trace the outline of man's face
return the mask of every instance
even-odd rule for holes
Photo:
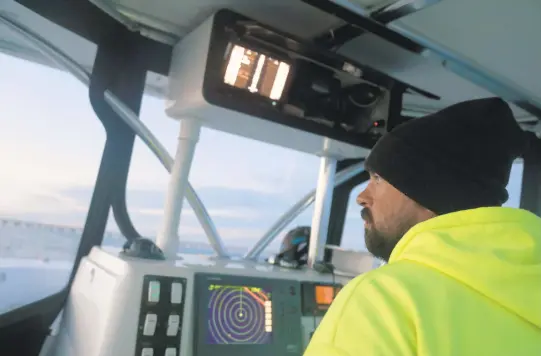
[[[386,181],[375,173],[371,173],[369,183],[365,190],[360,193],[357,198],[357,203],[363,207],[361,215],[365,223],[365,241],[368,251],[377,257],[387,261],[396,245],[405,233],[416,224],[429,219],[436,215],[432,212],[422,207],[414,201],[399,191]]]

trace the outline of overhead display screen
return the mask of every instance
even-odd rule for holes
[[[224,77],[224,83],[229,85],[255,93],[276,101],[280,100],[283,94],[290,71],[290,65],[287,63],[246,48],[239,45],[233,45],[228,60]]]
[[[259,287],[212,284],[208,288],[209,297],[208,308],[207,344],[244,344],[248,345],[272,343],[272,304],[271,291]]]

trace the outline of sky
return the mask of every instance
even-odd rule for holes
[[[0,217],[10,217],[46,223],[81,227],[84,223],[105,140],[105,132],[90,106],[87,88],[68,73],[0,54],[0,151],[2,155],[0,175]],[[190,175],[190,181],[205,204],[226,244],[249,247],[261,236],[283,212],[316,186],[320,158],[292,150],[208,129],[203,129],[196,151]],[[142,142],[137,139],[128,178],[127,197],[129,212],[137,230],[145,236],[154,237],[161,225],[168,173]],[[162,142],[172,154],[175,150],[179,124],[165,115],[165,101],[149,96],[144,96],[140,118]],[[354,199],[363,187],[357,187],[351,194],[342,247],[364,251],[363,225]],[[204,234],[188,204],[185,202],[179,231],[180,239],[190,241],[205,241]],[[511,197],[507,205],[517,207],[520,193],[521,166],[514,168],[509,188]],[[309,209],[292,223],[291,227],[310,223],[313,209]],[[111,232],[118,230],[111,215],[108,228]]]

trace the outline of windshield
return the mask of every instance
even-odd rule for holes
[[[316,186],[319,164],[319,157],[203,127],[196,149],[189,180],[209,212],[229,252],[238,255],[244,254],[271,226],[283,213]],[[141,140],[136,140],[127,186],[127,199],[129,211],[136,228],[144,235],[154,239],[161,226],[165,196],[169,175]],[[176,149],[179,122],[165,116],[163,100],[145,94],[141,111],[141,119],[173,155]],[[179,234],[181,241],[180,252],[193,252],[196,245],[200,251],[211,252],[206,236],[190,206],[187,202],[183,208]],[[285,230],[300,225],[310,225],[313,210],[309,208],[291,223]],[[267,251],[275,251],[281,242],[279,237]]]

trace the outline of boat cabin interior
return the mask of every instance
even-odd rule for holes
[[[1,355],[64,356],[132,356],[301,355],[337,292],[353,277],[378,267],[380,263],[367,253],[339,248],[351,189],[369,179],[362,163],[378,139],[398,125],[465,100],[496,96],[508,101],[522,130],[530,132],[530,150],[520,160],[523,167],[519,207],[541,215],[541,48],[539,42],[541,3],[533,0],[237,0],[140,1],[136,0],[4,0],[0,5],[0,49],[3,54],[65,71],[85,85],[88,101],[107,136],[75,258],[63,290],[0,314],[0,351]],[[202,127],[306,153],[319,158],[319,173],[306,195],[276,219],[265,234],[241,255],[231,252],[189,178]],[[136,139],[144,143],[169,176],[160,232],[153,238],[142,238],[126,207],[126,183]],[[284,235],[286,227],[309,206],[313,206],[306,264],[299,266],[263,256],[266,247]],[[163,111],[178,129],[176,152],[169,152],[140,118],[143,92],[163,101]],[[178,253],[184,235],[177,233],[186,205],[191,207],[212,248],[213,256]],[[110,210],[125,240],[121,251],[111,251],[103,247]],[[0,283],[0,299],[11,292]]]

